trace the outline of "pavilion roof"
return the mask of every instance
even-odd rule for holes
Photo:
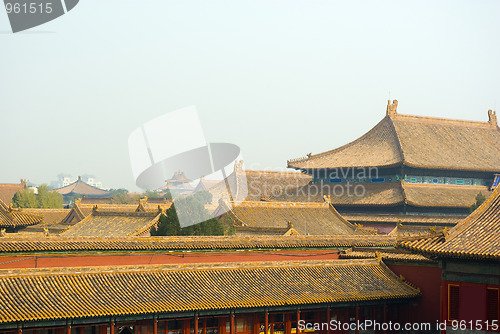
[[[138,236],[148,231],[152,227],[157,224],[162,211],[150,212],[137,212],[115,211],[101,211],[96,207],[93,212],[82,220],[63,231],[60,235],[68,237],[109,237],[132,236]]]
[[[216,310],[238,308],[265,307],[328,303],[352,303],[362,301],[407,299],[419,296],[420,291],[395,275],[382,261],[375,259],[358,260],[335,260],[195,264],[139,266],[30,269],[0,270],[0,285],[5,293],[0,294],[0,323],[125,315],[130,315],[203,310]]]
[[[495,114],[489,111],[490,120],[486,122],[468,121],[397,114],[395,108],[391,113],[389,109],[386,117],[367,133],[358,139],[348,144],[333,150],[322,153],[288,161],[288,167],[303,170],[325,169],[332,168],[409,166],[417,168],[459,170],[490,172],[500,172],[500,131],[498,127]]]
[[[406,204],[419,207],[440,207],[467,208],[474,204],[476,196],[480,192],[487,197],[491,192],[488,187],[484,186],[453,185],[439,184],[423,184],[411,183],[400,180],[399,182],[385,183],[348,184],[308,184],[298,188],[292,189],[288,189],[286,193],[270,199],[278,201],[307,202],[320,202],[324,201],[324,196],[330,195],[333,206],[394,206]],[[356,187],[361,187],[356,193]]]
[[[26,182],[25,180],[21,180],[20,184],[1,183],[0,186],[0,200],[4,202],[4,203],[8,205],[11,204],[13,198],[16,192],[26,189]]]
[[[399,221],[403,224],[428,226],[454,226],[465,217],[453,215],[443,215],[403,214],[388,214],[366,213],[345,213],[341,215],[350,222],[363,224],[368,223],[384,223],[397,224]]]
[[[311,176],[302,173],[286,171],[243,170],[237,163],[234,172],[227,177],[227,185],[224,180],[212,185],[207,190],[213,195],[212,204],[218,204],[220,199],[226,200],[243,201],[255,201],[266,200],[276,196],[285,190],[292,189],[308,184],[312,180]],[[233,195],[231,199],[227,196],[228,186]]]
[[[106,196],[110,195],[110,192],[90,185],[81,180],[81,177],[79,177],[78,180],[64,187],[56,189],[54,191],[63,195],[72,194],[79,194],[89,196]]]
[[[32,225],[39,224],[42,220],[42,216],[26,213],[19,209],[14,209],[10,206],[8,206],[0,199],[0,227],[5,228],[9,228],[24,227]]]
[[[500,187],[497,187],[489,198],[484,203],[465,219],[461,221],[454,227],[435,236],[431,236],[424,238],[418,238],[401,242],[402,247],[422,254],[445,258],[450,257],[490,259],[500,260]]]
[[[287,233],[291,227],[299,234],[304,235],[338,235],[369,234],[364,229],[358,228],[349,222],[337,212],[333,206],[327,202],[322,203],[278,202],[248,201],[243,202],[234,202],[221,204],[224,213],[234,221],[237,231],[254,231],[263,233],[281,231],[281,234]]]

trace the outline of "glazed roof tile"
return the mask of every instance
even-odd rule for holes
[[[404,224],[432,226],[436,225],[443,226],[453,226],[465,217],[460,216],[444,215],[426,215],[388,214],[375,214],[353,213],[344,213],[343,216],[344,217],[351,222],[362,223],[391,223],[395,224],[399,222]]]
[[[177,250],[256,249],[263,248],[270,249],[281,248],[285,249],[306,248],[331,248],[360,246],[373,247],[392,247],[396,245],[396,237],[384,235],[368,235],[364,236],[354,235],[330,236],[292,236],[258,236],[248,237],[226,236],[159,237],[111,237],[107,238],[89,237],[75,237],[51,236],[38,239],[32,238],[28,239],[11,237],[7,239],[0,238],[0,253],[33,252],[100,251],[119,251],[123,250],[132,251]]]
[[[376,260],[336,260],[209,264],[76,268],[0,270],[0,286],[4,292],[0,296],[0,323],[27,321],[157,313],[223,309],[348,302],[391,299],[406,299],[420,296],[420,291],[401,280],[380,261]]]
[[[56,192],[63,195],[72,194],[78,194],[90,196],[106,196],[110,195],[110,192],[90,185],[82,181],[79,176],[78,180],[64,187],[59,188],[54,190]]]
[[[298,159],[288,161],[288,167],[305,170],[324,168],[377,167],[386,167],[403,165],[418,168],[498,172],[500,167],[500,131],[497,125],[489,122],[478,122],[395,114],[387,116],[370,131],[358,139],[346,145],[330,151]]]
[[[60,235],[67,237],[108,237],[131,236],[138,236],[146,232],[158,222],[161,212],[118,212],[96,210],[82,220],[63,231]]]
[[[25,180],[21,180],[21,184],[8,184],[6,183],[0,184],[0,200],[4,202],[4,203],[8,205],[11,204],[13,198],[16,192],[26,189],[26,184]]]
[[[324,196],[330,195],[333,206],[394,206],[406,204],[422,207],[449,207],[468,208],[475,203],[476,196],[481,191],[486,197],[491,193],[488,187],[484,186],[453,185],[437,184],[423,184],[409,183],[402,180],[398,182],[384,183],[328,184],[310,184],[294,189],[289,189],[286,193],[271,199],[278,201],[307,202],[320,202],[324,201]],[[357,191],[355,187],[360,187]]]
[[[489,198],[478,208],[470,215],[448,231],[445,231],[436,236],[432,236],[424,238],[415,238],[412,240],[401,241],[401,247],[424,254],[439,257],[456,257],[500,260],[500,187],[497,187]]]
[[[0,227],[5,228],[9,228],[24,227],[32,225],[39,224],[42,220],[42,216],[22,212],[20,209],[13,209],[12,207],[8,206],[0,199]]]
[[[382,258],[383,260],[396,261],[420,262],[433,263],[437,262],[422,255],[403,250],[391,248],[392,249],[374,249],[352,248],[340,253],[339,257],[342,259],[357,259],[378,258]]]
[[[226,207],[222,210],[227,212],[227,214],[235,223],[236,230],[252,230],[264,232],[275,232],[285,234],[292,226],[297,233],[304,235],[335,235],[366,234],[365,230],[359,230],[338,213],[333,206],[327,203],[308,203],[246,201],[239,203],[222,204]],[[227,207],[233,208],[227,211]]]

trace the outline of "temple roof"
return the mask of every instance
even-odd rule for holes
[[[42,221],[42,217],[38,215],[31,214],[23,212],[19,209],[13,209],[12,207],[8,206],[0,199],[0,227],[5,228],[9,228],[24,227],[32,225],[38,224]]]
[[[410,183],[400,180],[400,182],[386,183],[350,184],[310,184],[294,189],[289,189],[286,193],[271,199],[278,201],[307,202],[320,202],[324,201],[323,196],[331,195],[331,201],[334,206],[394,206],[406,204],[419,207],[444,207],[467,208],[475,203],[475,198],[480,191],[487,197],[491,192],[487,186],[480,186],[451,185],[435,184],[422,184]],[[355,192],[355,187],[361,187],[357,194]]]
[[[394,261],[415,262],[436,263],[436,261],[430,259],[424,256],[419,254],[415,254],[411,252],[404,250],[392,248],[378,248],[380,249],[372,248],[350,248],[340,253],[339,258],[342,259],[360,259],[377,258],[381,258],[385,261]]]
[[[247,237],[229,236],[153,237],[80,237],[50,236],[39,239],[30,238],[29,240],[21,237],[17,238],[13,236],[7,239],[0,238],[0,253],[22,252],[87,251],[120,251],[129,250],[140,251],[163,250],[213,250],[218,249],[222,250],[231,249],[269,249],[280,248],[284,249],[307,248],[330,248],[359,246],[372,247],[392,247],[396,245],[396,237],[384,235],[368,235],[364,236],[354,235],[328,236],[259,236]]]
[[[0,184],[0,200],[4,202],[4,203],[8,205],[11,204],[13,198],[16,192],[26,189],[26,181],[22,179],[20,184],[8,184],[6,183]]]
[[[496,120],[496,115],[489,111],[490,121],[486,122],[468,121],[427,117],[397,114],[395,109],[372,129],[360,138],[348,144],[333,150],[322,153],[288,161],[288,167],[303,170],[309,170],[325,168],[378,167],[405,166],[429,169],[445,169],[490,172],[498,172],[500,168],[500,132]]]
[[[65,268],[0,270],[0,286],[4,287],[4,293],[0,294],[0,323],[27,321],[63,319],[203,310],[297,305],[327,303],[351,303],[359,301],[409,299],[419,296],[420,291],[399,278],[377,259],[359,260],[336,260],[195,264],[142,266]]]
[[[211,186],[207,189],[212,195],[212,204],[217,205],[220,199],[228,200],[241,201],[245,200],[250,201],[257,201],[270,199],[286,189],[291,189],[306,185],[313,180],[311,176],[301,173],[296,172],[274,171],[252,170],[243,170],[241,166],[241,162],[236,163],[234,172],[227,177],[227,184],[223,181]],[[228,185],[234,198],[229,198],[227,194]]]
[[[341,215],[349,221],[363,224],[366,223],[386,223],[395,224],[399,222],[403,224],[434,226],[453,226],[460,221],[463,217],[459,216],[445,215],[427,215],[417,214],[413,215],[407,214],[386,214],[364,213],[345,213]]]
[[[223,212],[228,212],[224,214],[233,220],[237,232],[252,232],[266,234],[266,232],[281,232],[278,234],[285,234],[292,228],[296,231],[291,233],[297,233],[303,235],[339,235],[368,234],[365,230],[357,228],[338,213],[332,205],[326,202],[322,203],[267,202],[258,201],[247,201],[239,203],[231,203],[229,212],[227,204],[221,204]],[[218,215],[216,210],[215,215]]]
[[[401,246],[408,249],[427,255],[439,257],[454,257],[475,258],[500,260],[500,187],[497,187],[489,198],[478,208],[470,215],[448,231],[444,231],[436,236],[401,242]]]
[[[70,209],[59,209],[37,208],[23,208],[19,210],[21,213],[25,213],[42,217],[42,224],[46,224],[51,225],[60,223],[68,214],[70,211]]]
[[[64,187],[56,189],[54,191],[63,195],[73,194],[77,194],[89,196],[109,196],[111,192],[89,185],[81,180],[81,177],[78,177],[78,180]]]
[[[149,231],[150,228],[157,224],[162,211],[150,212],[135,212],[113,211],[101,211],[96,208],[93,212],[82,220],[63,231],[60,235],[67,237],[108,237],[131,236],[138,236]]]

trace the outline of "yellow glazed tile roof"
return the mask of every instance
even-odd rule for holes
[[[354,259],[377,258],[382,258],[383,260],[396,261],[411,262],[415,262],[438,263],[424,256],[419,254],[415,254],[409,251],[391,248],[392,249],[360,248],[352,248],[346,250],[339,255],[340,259]]]
[[[0,227],[5,228],[10,228],[23,227],[38,224],[42,221],[42,216],[26,213],[19,209],[13,209],[12,207],[8,206],[0,199]]]
[[[398,182],[388,183],[383,183],[349,184],[350,190],[346,189],[347,184],[310,184],[294,189],[289,189],[287,193],[271,199],[277,201],[308,202],[324,202],[323,195],[330,195],[332,204],[335,206],[339,205],[346,206],[394,206],[406,204],[423,207],[452,207],[467,208],[475,203],[475,198],[480,191],[486,196],[491,193],[488,187],[484,186],[453,185],[431,184],[419,184],[409,183],[402,180]],[[354,187],[361,187],[357,195],[354,191]]]
[[[416,215],[394,214],[376,214],[354,213],[345,213],[341,215],[351,222],[364,223],[391,223],[395,224],[399,222],[403,224],[414,224],[430,226],[441,225],[453,226],[459,222],[464,216],[440,215]]]
[[[60,235],[67,237],[108,237],[131,236],[138,236],[146,232],[158,222],[161,212],[126,212],[100,211],[97,209],[84,219],[66,229]]]
[[[335,168],[362,167],[385,167],[402,165],[419,168],[498,172],[500,167],[500,132],[498,126],[489,122],[466,121],[406,115],[395,113],[387,116],[371,130],[363,136],[353,142],[339,148],[326,152],[288,161],[288,167],[302,169]]]
[[[304,248],[331,248],[361,246],[372,247],[376,246],[383,247],[391,247],[396,245],[396,237],[384,235],[368,235],[364,236],[354,235],[330,236],[265,236],[243,237],[229,236],[211,237],[203,236],[181,237],[116,237],[108,238],[51,236],[38,239],[31,238],[27,239],[20,237],[0,238],[0,253],[30,252],[101,251],[128,250],[133,251],[152,250],[201,250],[236,249],[281,248],[285,249]]]
[[[371,300],[413,298],[420,295],[420,291],[402,281],[378,259],[363,260],[336,260],[205,264],[77,268],[0,270],[0,288],[3,292],[0,296],[0,323],[41,320],[173,312],[258,307],[365,301]]]
[[[415,238],[401,242],[401,247],[414,251],[419,252],[425,255],[430,255],[438,257],[458,257],[488,259],[500,260],[500,187],[497,187],[489,198],[477,209],[470,215],[448,231],[444,231],[436,236],[432,236],[425,238]]]
[[[338,213],[332,205],[326,202],[322,203],[308,202],[274,202],[252,201],[247,201],[239,203],[230,203],[231,210],[223,209],[228,213],[225,215],[232,219],[236,228],[241,230],[250,229],[257,229],[264,232],[267,230],[281,230],[288,231],[291,227],[300,234],[305,235],[337,235],[360,234],[367,234],[363,230],[359,230]],[[229,204],[220,204],[226,206]]]

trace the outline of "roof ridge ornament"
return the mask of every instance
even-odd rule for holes
[[[488,111],[488,123],[493,126],[496,127],[498,126],[498,122],[496,113],[497,112],[490,109]]]
[[[386,115],[392,117],[396,116],[397,114],[397,110],[398,102],[397,100],[393,100],[391,105],[391,101],[389,99],[388,102],[386,110]]]

